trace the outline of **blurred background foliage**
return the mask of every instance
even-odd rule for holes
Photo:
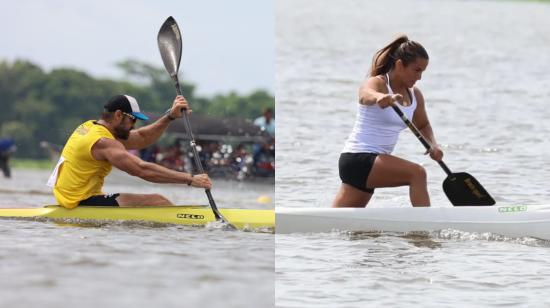
[[[173,83],[163,68],[130,59],[117,63],[117,67],[122,70],[125,76],[124,80],[98,79],[84,72],[69,68],[54,69],[48,72],[32,62],[21,60],[10,62],[0,60],[0,137],[13,137],[18,145],[18,157],[27,158],[43,158],[48,155],[40,148],[39,143],[44,140],[56,144],[63,144],[78,124],[86,120],[99,118],[103,105],[114,94],[127,94],[136,97],[143,111],[154,114],[161,114],[171,106],[175,93]],[[194,96],[195,85],[182,81],[182,90],[194,113],[214,117],[239,117],[251,119],[261,116],[263,109],[269,107],[274,109],[274,96],[263,89],[245,95],[233,92],[207,97]]]

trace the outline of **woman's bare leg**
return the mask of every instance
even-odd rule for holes
[[[342,183],[340,188],[333,202],[332,207],[365,207],[371,198],[373,194],[364,192],[348,184]]]
[[[376,158],[366,183],[366,187],[374,188],[391,187],[403,186],[408,185],[409,189],[410,199],[413,206],[430,206],[430,200],[427,188],[427,177],[425,169],[419,165],[403,159],[391,155],[383,154],[379,154]]]

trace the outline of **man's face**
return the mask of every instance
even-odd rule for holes
[[[127,113],[122,113],[123,116],[121,122],[114,128],[115,132],[115,138],[123,140],[127,140],[129,137],[130,131],[133,129],[136,122],[136,118],[131,115],[125,114]]]

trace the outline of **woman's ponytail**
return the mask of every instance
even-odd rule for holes
[[[414,41],[409,40],[406,35],[401,35],[392,42],[380,50],[374,55],[370,73],[370,76],[375,76],[388,73],[393,67],[396,60],[402,60],[405,66],[407,66],[419,57],[429,59],[427,52],[422,45]]]

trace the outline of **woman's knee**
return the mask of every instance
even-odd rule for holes
[[[426,182],[427,180],[427,173],[425,169],[425,168],[420,165],[416,164],[414,164],[411,168],[410,173],[411,181],[417,181]]]

